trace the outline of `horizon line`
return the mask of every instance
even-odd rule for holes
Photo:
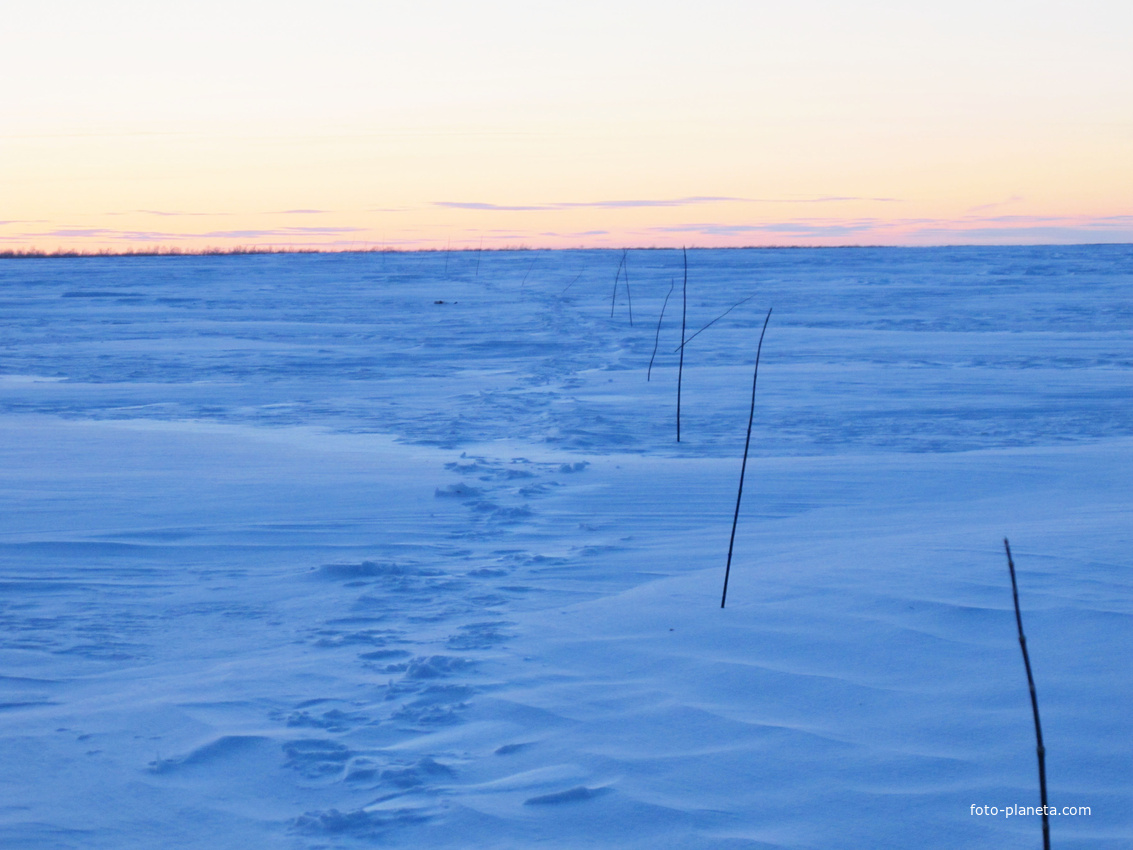
[[[423,247],[414,248],[389,246],[360,248],[281,247],[237,246],[229,248],[211,247],[188,249],[177,247],[162,247],[142,249],[0,249],[0,259],[63,259],[153,257],[189,257],[306,254],[376,254],[515,252],[524,251],[613,251],[718,250],[810,250],[877,249],[914,250],[946,248],[1059,248],[1133,245],[1131,241],[1019,243],[939,243],[924,245],[899,245],[875,243],[846,243],[834,245],[807,245],[789,244],[729,246],[691,245],[682,246],[630,245],[600,247],[544,248],[522,245],[498,247],[457,248]]]

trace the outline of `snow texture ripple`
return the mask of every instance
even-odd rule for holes
[[[1129,481],[1133,479],[1133,247],[690,251],[689,333],[752,296],[687,346],[680,445],[674,415],[679,316],[666,312],[650,382],[645,379],[661,303],[682,268],[680,251],[629,251],[635,325],[620,292],[610,317],[610,289],[622,252],[583,251],[0,260],[0,588],[0,846],[18,848],[439,847],[828,848],[1037,846],[1038,818],[971,815],[970,805],[1037,805],[1033,732],[1001,539],[1011,537],[1046,739],[1052,804],[1091,807],[1091,815],[1052,818],[1058,848],[1127,848],[1133,841],[1129,748],[1133,683],[1124,654],[1133,639]],[[750,398],[750,370],[760,322],[771,306],[727,610],[718,601]]]

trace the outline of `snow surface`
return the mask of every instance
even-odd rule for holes
[[[0,260],[0,640],[0,846],[7,848],[437,848],[1038,848],[1038,818],[971,815],[970,805],[1038,805],[1034,736],[1001,538],[1011,537],[1044,728],[1051,804],[1091,807],[1091,815],[1052,818],[1055,848],[1133,847],[1131,488],[1133,478],[1133,247],[690,251],[688,333],[755,293],[686,348],[680,445],[674,440],[681,253],[637,250],[627,255],[633,322],[624,282],[610,304],[620,251]],[[719,601],[744,437],[757,329],[771,306],[727,610]],[[645,379],[662,302],[674,279],[651,381]]]

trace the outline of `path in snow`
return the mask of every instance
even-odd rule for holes
[[[0,369],[1,638],[0,837],[13,847],[431,846],[803,847],[960,846],[1033,847],[1034,820],[971,817],[969,804],[1035,804],[1033,738],[999,538],[1012,535],[1048,745],[1053,803],[1094,806],[1094,815],[1054,823],[1059,847],[1123,848],[1133,836],[1128,764],[1130,678],[1121,652],[1133,635],[1133,596],[1128,575],[1130,450],[1128,248],[936,251],[694,252],[690,306],[705,323],[758,285],[776,310],[761,371],[757,427],[728,610],[717,607],[750,382],[748,346],[764,305],[759,297],[689,345],[683,445],[672,443],[673,356],[662,354],[645,383],[656,313],[679,254],[631,252],[636,326],[607,300],[618,254],[485,254],[478,279],[467,255],[442,278],[436,256],[268,257],[4,264],[3,299],[13,318]]]

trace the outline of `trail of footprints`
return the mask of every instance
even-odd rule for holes
[[[461,723],[475,696],[492,688],[489,664],[513,634],[505,613],[510,600],[537,589],[513,582],[516,571],[558,571],[568,560],[499,545],[513,527],[538,519],[531,503],[563,486],[560,477],[585,472],[588,463],[544,464],[517,458],[507,462],[463,455],[445,468],[459,479],[435,488],[436,499],[459,501],[466,516],[451,533],[452,543],[390,541],[391,558],[328,564],[312,569],[309,576],[341,614],[311,626],[297,638],[317,653],[326,652],[326,667],[337,670],[341,693],[305,699],[269,713],[276,733],[256,736],[227,735],[179,756],[156,758],[148,767],[153,774],[175,774],[278,748],[272,761],[292,773],[297,788],[323,790],[322,800],[342,803],[299,813],[288,824],[293,832],[319,842],[330,837],[371,838],[440,816],[446,793],[460,784],[462,767],[472,760],[520,757],[537,744],[501,740],[479,752],[455,751],[410,757],[412,739]],[[524,802],[534,807],[576,802],[601,795],[606,789],[567,785],[534,789]]]
[[[445,554],[429,551],[385,561],[325,565],[313,571],[312,579],[334,583],[353,595],[344,616],[327,621],[304,637],[313,647],[354,652],[354,662],[374,683],[377,696],[366,702],[311,699],[273,716],[291,734],[282,744],[284,762],[302,786],[341,787],[346,806],[304,812],[291,822],[292,831],[311,836],[374,837],[439,815],[446,789],[459,782],[461,766],[471,759],[506,756],[521,751],[523,744],[505,744],[485,753],[455,752],[412,758],[393,746],[460,722],[476,695],[492,686],[483,668],[512,635],[503,612],[510,599],[533,588],[507,583],[516,569],[559,561],[520,549],[494,549],[481,554],[455,546]],[[436,488],[436,499],[460,501],[467,511],[466,522],[452,535],[466,545],[503,536],[510,527],[533,518],[532,502],[562,486],[558,476],[583,472],[587,463],[541,464],[519,458],[506,462],[465,455],[445,467],[460,480]],[[533,806],[588,798],[593,789],[573,787],[528,799]],[[470,569],[451,572],[441,566],[464,562]]]

